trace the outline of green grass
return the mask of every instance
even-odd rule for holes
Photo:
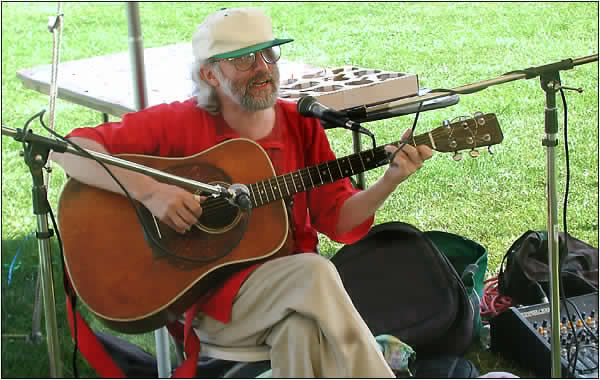
[[[296,42],[283,46],[284,59],[329,67],[347,64],[418,74],[421,88],[452,88],[496,77],[510,71],[598,53],[598,3],[367,3],[260,3],[273,18],[277,37],[294,37]],[[546,151],[540,142],[544,134],[544,94],[537,79],[509,82],[472,95],[463,95],[456,106],[421,114],[417,130],[419,134],[439,126],[443,120],[480,111],[496,113],[505,138],[492,155],[483,152],[480,158],[454,162],[448,154],[436,154],[419,172],[402,184],[376,216],[376,224],[399,219],[425,230],[441,230],[465,236],[484,245],[489,251],[488,276],[494,276],[509,245],[528,229],[546,230],[545,169]],[[36,242],[30,236],[37,227],[31,204],[31,176],[19,154],[20,144],[8,137],[2,136],[2,377],[34,378],[50,376],[45,344],[28,344],[21,338],[8,336],[30,333],[38,263]],[[567,222],[570,234],[598,247],[598,63],[591,63],[560,73],[564,86],[585,88],[582,94],[567,91],[571,177]],[[48,105],[48,97],[24,88],[14,75],[17,70],[51,63],[52,36],[47,29],[48,17],[56,14],[56,3],[2,3],[2,126],[21,129],[28,118]],[[126,11],[122,3],[63,3],[64,23],[61,62],[128,50]],[[142,3],[140,9],[145,48],[189,41],[197,23],[217,8],[245,5],[240,3]],[[101,119],[97,112],[58,100],[56,130],[63,134],[78,126],[98,124]],[[53,259],[57,283],[58,318],[65,377],[71,377],[70,356],[72,344],[66,327],[57,244],[53,241]],[[364,124],[376,134],[378,144],[396,140],[414,119],[408,116]],[[487,352],[475,350],[468,355],[482,371],[508,370],[529,378],[531,373]],[[562,109],[559,96],[559,144],[557,148],[557,186],[561,231],[565,167]],[[329,130],[334,151],[341,156],[352,152],[351,134],[342,130]],[[55,165],[48,196],[54,209],[64,178],[63,171]],[[153,352],[153,334],[126,337]],[[321,236],[321,252],[330,257],[340,246]],[[383,172],[383,168],[366,173],[367,183],[373,183]],[[81,377],[97,376],[80,360]],[[9,284],[8,267],[20,248]],[[40,126],[34,123],[34,131],[45,135]],[[94,320],[93,328],[103,328]]]

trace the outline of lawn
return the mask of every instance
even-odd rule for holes
[[[401,3],[389,2],[331,3],[251,3],[263,7],[272,18],[277,37],[296,39],[282,48],[283,59],[331,68],[346,65],[418,74],[420,88],[453,88],[494,78],[511,71],[598,53],[598,3],[585,2],[529,2],[519,3],[487,2]],[[545,97],[538,78],[508,82],[471,95],[461,95],[458,105],[421,114],[417,127],[417,135],[442,125],[443,121],[477,112],[496,113],[505,141],[495,147],[494,156],[482,150],[480,158],[454,161],[451,154],[435,154],[418,173],[400,186],[377,214],[376,223],[399,220],[410,223],[423,230],[442,230],[467,237],[485,246],[489,252],[488,278],[496,275],[503,256],[512,243],[527,230],[546,230],[546,149],[543,145]],[[38,344],[25,343],[23,336],[30,333],[39,261],[34,233],[37,226],[32,210],[30,173],[19,153],[21,144],[6,136],[2,136],[2,377],[40,378],[49,377],[45,340]],[[569,234],[598,247],[598,62],[561,72],[563,86],[584,88],[583,94],[567,90],[568,128],[563,123],[564,108],[558,95],[559,143],[556,149],[556,171],[560,230],[566,221]],[[52,36],[48,31],[48,17],[56,15],[57,3],[26,3],[2,2],[2,126],[21,129],[27,119],[48,105],[48,96],[24,88],[15,75],[17,70],[52,63]],[[60,61],[68,61],[128,50],[127,16],[123,3],[63,3],[64,23]],[[208,14],[222,7],[243,6],[247,3],[140,3],[144,48],[190,41],[196,25]],[[57,283],[58,322],[65,377],[72,377],[71,358],[72,346],[66,323],[57,242],[52,239],[53,265]],[[56,114],[56,131],[64,135],[77,126],[99,124],[100,113],[59,99]],[[398,140],[403,131],[412,125],[412,115],[363,124],[375,134],[378,144]],[[468,355],[482,371],[507,370],[528,377],[531,373],[502,358],[476,348]],[[336,129],[327,131],[334,151],[340,156],[353,152],[351,133]],[[55,164],[47,196],[54,210],[66,177]],[[567,217],[563,220],[566,179],[565,130],[568,134],[570,177]],[[320,235],[320,251],[329,258],[342,246]],[[126,337],[150,351],[154,350],[153,333]],[[79,359],[80,377],[96,377],[95,372]],[[382,168],[366,172],[367,183],[372,183],[384,172]],[[31,125],[35,133],[48,135],[36,122]],[[94,328],[104,328],[96,321],[91,321]]]

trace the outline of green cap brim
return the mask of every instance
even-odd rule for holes
[[[211,58],[220,59],[233,58],[245,55],[254,52],[262,50],[270,47],[280,45],[294,41],[291,39],[275,39],[270,41],[269,41],[247,47],[233,51],[216,55]]]

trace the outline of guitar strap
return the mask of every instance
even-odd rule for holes
[[[82,317],[78,311],[73,312],[73,303],[76,299],[76,296],[67,273],[65,270],[64,283],[67,314],[72,338],[76,337],[75,336],[74,320],[76,320],[77,339],[78,349],[87,361],[90,366],[95,369],[99,376],[106,378],[127,378],[122,370],[108,353],[93,331]],[[181,322],[177,321],[173,322],[167,326],[169,333],[179,342],[184,344],[184,349],[186,356],[186,360],[172,373],[172,378],[196,378],[197,363],[201,348],[199,340],[191,328],[191,323],[194,316],[197,312],[197,305],[193,305],[185,314],[185,327]]]
[[[73,315],[73,306],[71,298],[73,298],[73,303],[77,299],[69,278],[65,270],[64,281],[67,314],[72,338],[75,339],[74,320],[76,320],[77,340],[78,349],[85,358],[91,367],[95,369],[99,376],[107,378],[125,378],[124,373],[106,351],[86,322],[76,310]]]

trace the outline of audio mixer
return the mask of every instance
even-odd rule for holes
[[[518,307],[512,307],[490,320],[491,350],[502,354],[517,361],[522,365],[535,371],[537,376],[547,378],[551,376],[552,363],[551,358],[551,318],[549,302],[540,304]],[[560,308],[561,370],[562,377],[593,378],[599,378],[598,363],[598,292],[584,295],[567,298],[568,309],[561,300]],[[571,316],[569,320],[567,310]]]

